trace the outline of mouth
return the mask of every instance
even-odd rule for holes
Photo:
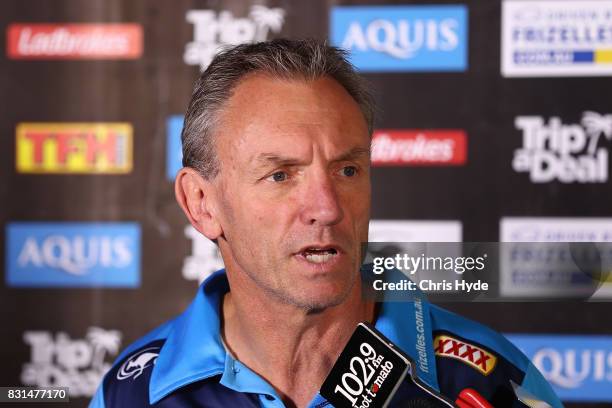
[[[308,246],[299,251],[297,254],[308,262],[314,264],[323,264],[331,261],[335,259],[340,253],[339,248],[332,246]]]

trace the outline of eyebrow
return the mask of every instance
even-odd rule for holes
[[[355,147],[339,157],[332,160],[332,162],[348,161],[349,160],[358,159],[364,157],[370,160],[371,150],[370,146],[366,148],[364,147]]]
[[[257,168],[263,167],[268,165],[283,166],[289,166],[298,165],[301,163],[300,159],[281,155],[274,153],[261,153],[255,158],[254,162],[257,163]],[[333,159],[330,161],[333,163],[358,159],[364,157],[369,160],[371,153],[370,148],[359,147],[355,147]]]

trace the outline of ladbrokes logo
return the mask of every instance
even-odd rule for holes
[[[43,387],[68,387],[69,397],[92,397],[104,374],[110,369],[111,365],[107,358],[117,354],[121,343],[121,332],[114,330],[107,330],[96,327],[89,327],[85,339],[71,339],[67,333],[61,332],[54,335],[47,331],[28,331],[24,333],[23,340],[31,349],[31,361],[23,365],[21,380],[24,385]]]
[[[496,357],[492,354],[479,347],[462,341],[453,337],[445,335],[437,335],[434,340],[435,355],[453,358],[461,361],[469,365],[480,372],[484,375],[488,375],[494,368],[496,364]]]
[[[588,111],[583,113],[581,124],[563,124],[560,118],[552,117],[546,122],[542,116],[520,116],[515,119],[515,127],[523,133],[523,147],[515,151],[512,166],[516,172],[529,172],[531,182],[544,183],[557,180],[563,183],[603,183],[608,181],[608,147],[603,144],[612,140],[612,114],[602,114]]]
[[[230,11],[222,11],[218,14],[211,10],[189,10],[186,15],[186,20],[194,26],[194,40],[185,45],[184,62],[189,65],[199,65],[201,70],[205,70],[221,47],[225,45],[234,45],[266,41],[270,31],[277,33],[281,30],[284,20],[285,11],[280,8],[270,8],[260,5],[253,5],[247,18],[236,18]]]
[[[16,137],[16,163],[17,171],[21,173],[93,173],[98,174],[129,173],[132,169],[132,125],[124,123],[22,123],[17,126]]]
[[[143,46],[143,35],[141,25],[137,24],[10,24],[7,29],[7,53],[9,58],[16,59],[135,59],[141,57]]]
[[[466,161],[466,136],[463,131],[447,130],[381,130],[375,132],[373,137],[372,166],[399,166],[422,165],[463,165]]]

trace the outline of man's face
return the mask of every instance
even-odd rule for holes
[[[224,107],[215,135],[216,145],[221,170],[214,182],[219,198],[219,219],[225,240],[220,240],[220,247],[226,266],[231,273],[243,273],[265,292],[287,303],[306,309],[321,309],[339,304],[348,296],[359,275],[361,242],[367,241],[370,201],[369,157],[370,139],[364,117],[357,104],[341,85],[329,77],[311,81],[273,79],[262,74],[248,76],[238,85]]]

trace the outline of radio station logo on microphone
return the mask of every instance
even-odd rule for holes
[[[330,18],[330,35],[332,44],[348,50],[351,62],[361,71],[367,72],[398,71],[465,71],[468,63],[467,55],[468,51],[467,34],[468,13],[465,5],[410,5],[408,6],[337,6],[332,8]]]
[[[502,5],[501,62],[501,70],[504,77],[597,76],[612,76],[612,1],[606,0],[554,1],[546,0],[535,1],[527,0],[504,0]]]
[[[193,25],[193,39],[185,47],[183,58],[185,63],[189,65],[198,65],[201,71],[205,70],[219,50],[225,46],[259,42],[268,40],[271,33],[279,33],[283,26],[286,12],[281,8],[271,8],[261,5],[252,5],[246,17],[238,17],[229,11],[216,12],[211,10],[189,10],[186,14],[186,21]]]
[[[526,354],[550,384],[561,400],[571,402],[575,401],[586,402],[612,402],[612,347],[612,336],[596,335],[545,335],[507,334],[506,336],[522,351]]]
[[[62,332],[54,333],[47,331],[26,331],[23,335],[23,340],[30,348],[30,361],[24,364],[21,373],[21,381],[23,385],[39,387],[67,387],[69,396],[73,398],[84,397],[92,397],[106,372],[110,369],[113,357],[118,353],[121,344],[122,334],[116,330],[108,330],[98,327],[90,327],[87,331],[85,338],[71,338],[68,333]]]
[[[527,173],[532,183],[545,183],[556,181],[563,183],[604,183],[608,181],[609,167],[609,146],[612,139],[612,114],[602,114],[591,111],[584,111],[580,123],[564,123],[561,118],[557,117],[546,118],[541,116],[519,116],[514,120],[515,128],[522,133],[522,147],[515,150],[512,165],[513,170],[520,173]]]
[[[140,283],[140,226],[136,223],[125,222],[121,223],[83,223],[73,222],[47,223],[13,222],[6,226],[6,282],[9,287],[117,287],[136,288]]]
[[[376,130],[372,139],[372,153],[371,162],[373,167],[382,166],[455,166],[465,164],[467,159],[467,138],[465,132],[460,130]]]
[[[19,173],[58,174],[123,174],[131,172],[132,168],[133,142],[133,132],[132,125],[128,123],[19,123],[16,130],[16,168]]]
[[[69,23],[65,24],[37,23],[18,23],[7,26],[7,56],[12,59],[32,59],[49,60],[54,59],[91,60],[136,59],[142,55],[143,49],[143,32],[141,24],[83,24]]]

